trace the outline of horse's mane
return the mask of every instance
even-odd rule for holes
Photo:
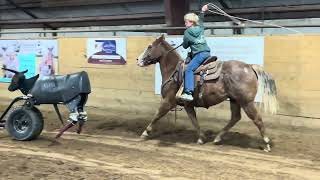
[[[168,41],[163,40],[163,43],[162,43],[165,49],[169,51],[175,47],[173,47],[167,42]],[[179,60],[183,60],[182,57],[178,54],[176,50],[172,50],[174,51],[170,52],[172,55],[176,56]]]

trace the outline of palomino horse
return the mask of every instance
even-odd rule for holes
[[[183,106],[197,131],[198,135],[198,139],[197,143],[202,144],[203,142],[204,135],[201,131],[196,117],[196,113],[194,107],[202,107],[209,108],[209,107],[220,103],[229,98],[230,99],[231,119],[228,123],[217,135],[214,140],[215,144],[220,143],[223,135],[225,135],[241,118],[241,107],[258,128],[265,144],[266,144],[265,151],[270,151],[270,140],[265,133],[265,128],[260,115],[255,106],[254,101],[259,85],[263,88],[263,101],[265,109],[266,110],[271,113],[275,113],[277,109],[276,92],[275,83],[271,76],[256,65],[251,65],[238,61],[232,60],[223,62],[220,76],[214,80],[205,81],[202,88],[202,96],[199,96],[199,88],[195,88],[194,99],[192,102],[183,102],[176,99],[176,94],[182,82],[175,81],[174,74],[176,74],[178,70],[177,66],[183,61],[177,53],[165,40],[163,35],[154,41],[137,59],[137,65],[141,67],[147,66],[159,62],[162,76],[162,89],[161,93],[163,100],[156,114],[141,136],[143,138],[147,138],[152,134],[153,125],[173,108],[177,105]]]

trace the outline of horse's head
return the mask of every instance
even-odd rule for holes
[[[18,89],[22,88],[23,82],[24,82],[26,78],[24,74],[29,70],[22,71],[24,72],[19,72],[11,69],[3,68],[1,69],[14,73],[14,75],[11,80],[11,82],[8,88],[9,91],[14,91]]]
[[[158,38],[150,45],[146,48],[137,59],[137,65],[141,67],[142,67],[157,63],[163,55],[165,51],[165,50],[162,45],[165,40],[165,38],[163,34],[162,36]]]

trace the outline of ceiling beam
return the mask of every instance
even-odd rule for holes
[[[13,28],[34,27],[38,27],[44,23],[49,23],[56,27],[65,27],[94,26],[117,25],[122,25],[133,24],[137,25],[146,24],[154,24],[167,23],[167,25],[171,25],[166,20],[164,12],[151,12],[149,13],[143,13],[120,15],[96,16],[92,17],[56,18],[34,19],[16,19],[0,20],[0,25],[2,28],[7,27]],[[320,18],[320,4],[316,4],[314,5],[291,6],[271,7],[263,7],[265,8],[257,7],[252,8],[230,9],[225,9],[226,12],[235,16],[246,18],[254,20],[258,20],[262,19],[261,13],[264,12],[263,20],[274,19],[287,19],[310,18]],[[207,22],[226,21],[231,21],[228,18],[210,13],[207,13],[206,20]],[[172,13],[171,16],[175,16]]]
[[[19,10],[23,11],[24,13],[35,19],[38,19],[38,17],[34,14],[25,8],[22,7],[16,3],[12,0],[6,0],[9,4],[13,6]],[[44,21],[43,25],[48,28],[55,29],[56,29],[56,28],[45,22]]]
[[[157,26],[141,27],[113,27],[109,28],[93,29],[75,29],[55,30],[40,30],[12,31],[0,31],[0,34],[16,34],[35,33],[71,33],[92,32],[125,32],[129,31],[134,32],[165,32],[168,30],[184,30],[187,28],[185,27],[171,27],[163,26],[155,25]],[[233,29],[254,28],[280,28],[268,25],[250,25],[243,27],[236,26],[230,25],[232,26],[206,26],[205,29]],[[301,24],[303,25],[282,25],[283,27],[290,28],[298,28],[311,27],[315,27],[319,28],[320,24],[306,25]]]
[[[227,3],[223,0],[218,0],[218,1],[224,9],[229,9],[230,8]]]
[[[151,0],[106,0],[89,0],[91,1],[85,0],[47,0],[42,2],[42,7],[57,7],[76,6],[80,6],[97,5],[114,4],[129,3],[144,2],[153,1]]]
[[[173,0],[175,1],[169,0],[164,0],[165,6],[165,19],[167,26],[184,26],[184,15],[188,12],[190,8],[190,4],[189,0]],[[182,30],[168,30],[168,32],[167,33],[171,35],[176,35],[183,34],[184,31]]]
[[[142,19],[163,18],[165,17],[164,13],[140,13],[138,14],[119,15],[101,16],[96,16],[82,17],[62,18],[51,18],[33,19],[29,19],[9,20],[0,20],[0,25],[21,24],[33,24],[54,23],[71,23],[76,22],[105,21],[125,20]]]

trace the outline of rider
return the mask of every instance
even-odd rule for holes
[[[192,55],[192,59],[190,63],[188,65],[185,71],[185,85],[184,92],[181,97],[182,100],[187,101],[193,101],[194,81],[194,72],[209,56],[210,58],[210,50],[209,46],[208,46],[204,36],[204,24],[203,26],[204,13],[208,10],[208,6],[204,5],[201,12],[199,16],[193,13],[189,13],[184,16],[185,25],[187,28],[184,33],[183,42],[183,46],[186,50],[189,46],[190,47]]]

